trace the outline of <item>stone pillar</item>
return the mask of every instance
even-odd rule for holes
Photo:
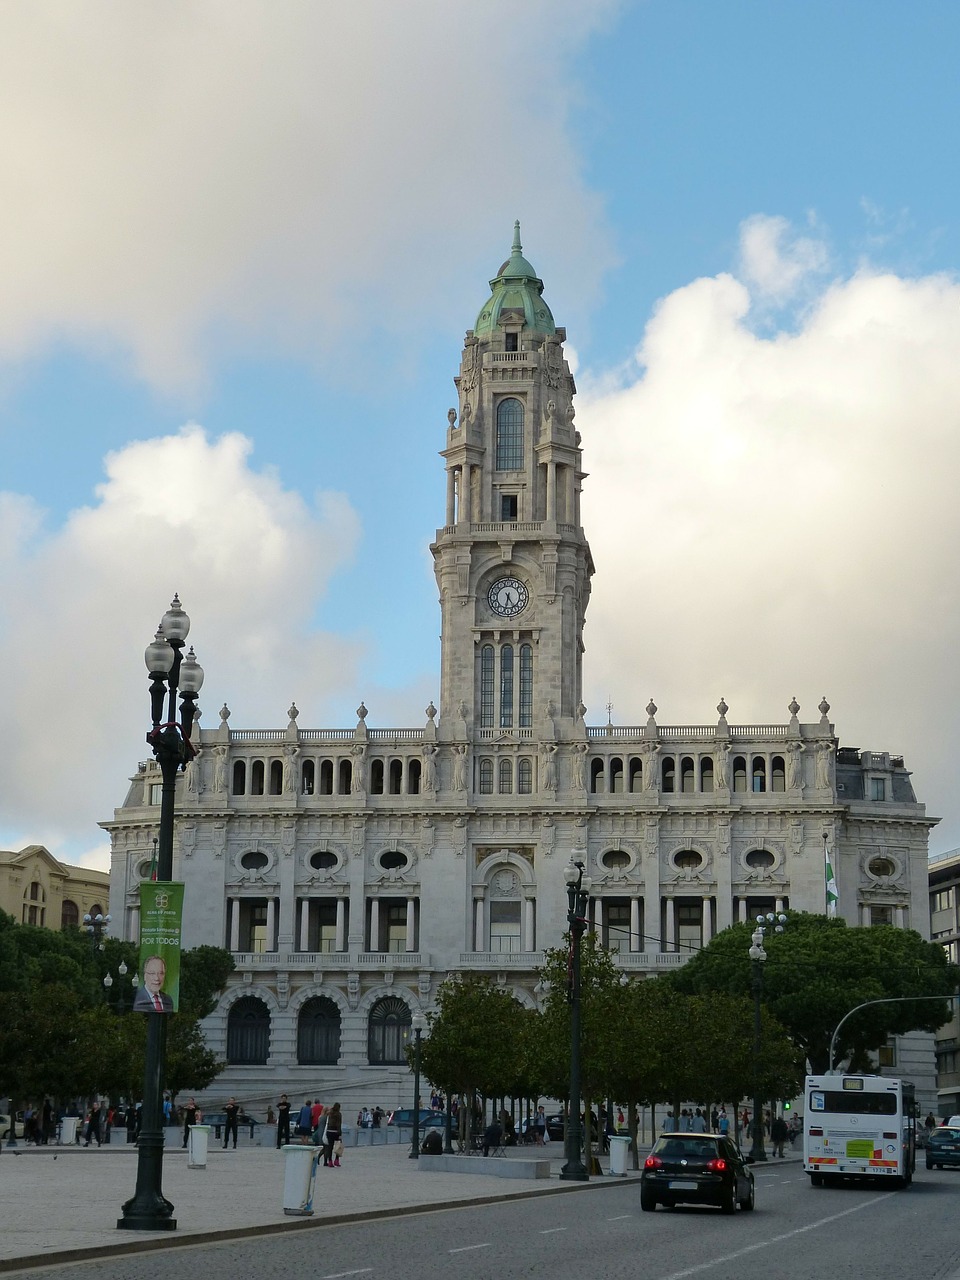
[[[300,900],[299,905],[300,912],[299,933],[299,950],[306,953],[309,949],[309,923],[310,899],[305,898]]]
[[[530,952],[536,950],[535,927],[535,916],[534,912],[535,902],[533,897],[526,897],[523,903],[523,935],[521,943],[521,951]]]
[[[406,918],[405,941],[405,949],[408,953],[416,951],[416,898],[410,896],[406,902]]]
[[[446,513],[446,526],[452,526],[455,522],[456,509],[455,496],[456,492],[455,473],[455,468],[451,467],[447,469]]]
[[[240,910],[241,902],[237,899],[229,900],[230,920],[229,934],[230,940],[230,950],[233,952],[239,952]]]
[[[336,899],[336,923],[335,948],[338,952],[342,952],[346,950],[346,901],[342,896]]]
[[[630,898],[630,928],[629,951],[634,952],[640,952],[644,950],[643,940],[641,936],[641,918],[640,907],[641,901],[639,897],[635,895]]]
[[[276,914],[277,900],[271,895],[267,900],[266,939],[265,951],[272,952],[277,950],[276,937]]]
[[[474,951],[485,951],[484,898],[480,896],[475,899],[474,908]]]
[[[663,951],[676,951],[675,905],[673,897],[666,897],[665,902],[665,935],[663,941]]]
[[[374,952],[379,951],[380,947],[379,910],[380,905],[378,898],[374,897],[370,899],[370,928],[369,951]]]
[[[546,521],[556,521],[556,485],[557,481],[556,470],[556,462],[550,461],[547,465]]]

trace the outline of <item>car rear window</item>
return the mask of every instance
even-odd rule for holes
[[[679,1158],[703,1158],[710,1159],[716,1157],[718,1148],[716,1140],[698,1135],[682,1135],[678,1136],[662,1136],[654,1148],[654,1153],[664,1158],[672,1159]]]
[[[955,1141],[960,1139],[960,1128],[954,1128],[942,1126],[932,1131],[930,1139]]]

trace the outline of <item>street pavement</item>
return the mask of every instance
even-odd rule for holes
[[[509,1148],[503,1160],[551,1159],[551,1180],[529,1181],[478,1174],[422,1172],[405,1145],[347,1148],[340,1168],[318,1168],[311,1217],[288,1217],[283,1209],[285,1155],[275,1148],[250,1145],[225,1151],[212,1142],[205,1168],[188,1168],[186,1150],[166,1147],[163,1164],[163,1193],[174,1205],[177,1230],[152,1232],[121,1230],[116,1227],[122,1204],[134,1194],[137,1171],[137,1149],[122,1142],[97,1148],[70,1146],[29,1147],[21,1142],[15,1150],[5,1146],[0,1153],[0,1271],[246,1236],[307,1229],[311,1226],[521,1197],[572,1193],[588,1187],[625,1185],[624,1177],[601,1176],[585,1184],[560,1181],[563,1150],[557,1141],[542,1148]],[[776,1165],[800,1159],[795,1152]],[[631,1170],[626,1180],[640,1177]]]

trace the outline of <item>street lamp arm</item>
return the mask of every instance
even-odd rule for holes
[[[946,996],[912,996],[881,998],[863,1002],[852,1009],[845,1015],[837,1025],[831,1037],[828,1056],[828,1072],[832,1073],[834,1069],[834,1053],[837,1039],[840,1031],[846,1021],[862,1009],[875,1005],[889,1003],[915,1002],[925,1000],[935,1000],[940,1001],[957,999],[957,995],[948,995]]]

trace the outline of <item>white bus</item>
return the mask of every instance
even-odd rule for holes
[[[915,1166],[916,1138],[916,1107],[914,1085],[908,1082],[880,1076],[832,1073],[806,1076],[805,1083],[804,1136],[804,1171],[809,1174],[813,1187],[842,1178],[883,1178],[893,1187],[905,1187],[911,1182]]]

